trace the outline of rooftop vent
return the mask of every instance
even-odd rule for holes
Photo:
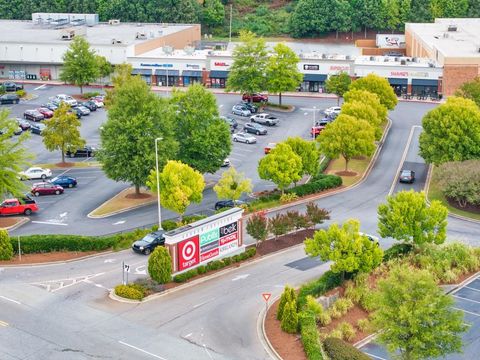
[[[374,61],[375,59],[375,57],[374,56],[370,56],[370,61]]]
[[[120,24],[120,20],[118,19],[110,19],[108,22],[109,25],[118,25]]]
[[[443,33],[443,38],[449,38],[449,34],[447,33]]]
[[[406,61],[402,59],[400,63],[402,65],[406,65]]]
[[[174,50],[174,48],[170,46],[166,46],[162,47],[163,52],[166,54],[172,54]]]
[[[118,44],[122,44],[122,40],[118,40],[114,38],[111,40],[111,44],[113,45]]]
[[[145,33],[143,32],[137,32],[135,38],[138,39],[145,39],[147,38]]]
[[[456,32],[457,30],[457,25],[449,25],[448,28],[448,32]]]
[[[190,46],[185,46],[184,48],[184,52],[189,55],[192,55],[194,53],[195,49],[194,47]]]

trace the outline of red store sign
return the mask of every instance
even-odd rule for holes
[[[231,65],[225,62],[214,62],[214,66],[218,66],[227,67]]]
[[[197,235],[193,237],[185,240],[177,244],[178,266],[178,270],[181,271],[196,265],[200,263],[199,248],[199,236]]]

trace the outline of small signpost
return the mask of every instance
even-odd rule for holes
[[[262,296],[265,302],[266,306],[266,312],[268,309],[268,302],[271,296],[271,293],[262,293]]]
[[[130,267],[130,265],[126,264],[123,261],[122,264],[122,282],[124,285],[128,284],[128,275]],[[126,274],[126,280],[125,277],[125,272]]]

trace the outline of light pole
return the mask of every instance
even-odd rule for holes
[[[155,139],[155,146],[156,166],[156,170],[157,190],[157,196],[158,216],[158,226],[159,230],[162,230],[161,217],[161,213],[160,192],[159,173],[158,152],[158,141],[164,140],[162,139],[164,138],[160,137]]]
[[[316,123],[315,119],[316,113],[316,106],[313,106],[313,117],[312,134],[312,139],[315,139],[315,130],[314,130]]]

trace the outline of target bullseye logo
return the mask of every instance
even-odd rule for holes
[[[195,243],[192,241],[188,241],[184,246],[182,251],[182,255],[184,260],[187,261],[191,260],[195,255],[195,251],[196,247]]]
[[[200,260],[199,242],[199,235],[189,238],[179,243],[178,244],[177,252],[178,256],[178,270],[181,271],[185,269],[189,268],[198,264]]]

